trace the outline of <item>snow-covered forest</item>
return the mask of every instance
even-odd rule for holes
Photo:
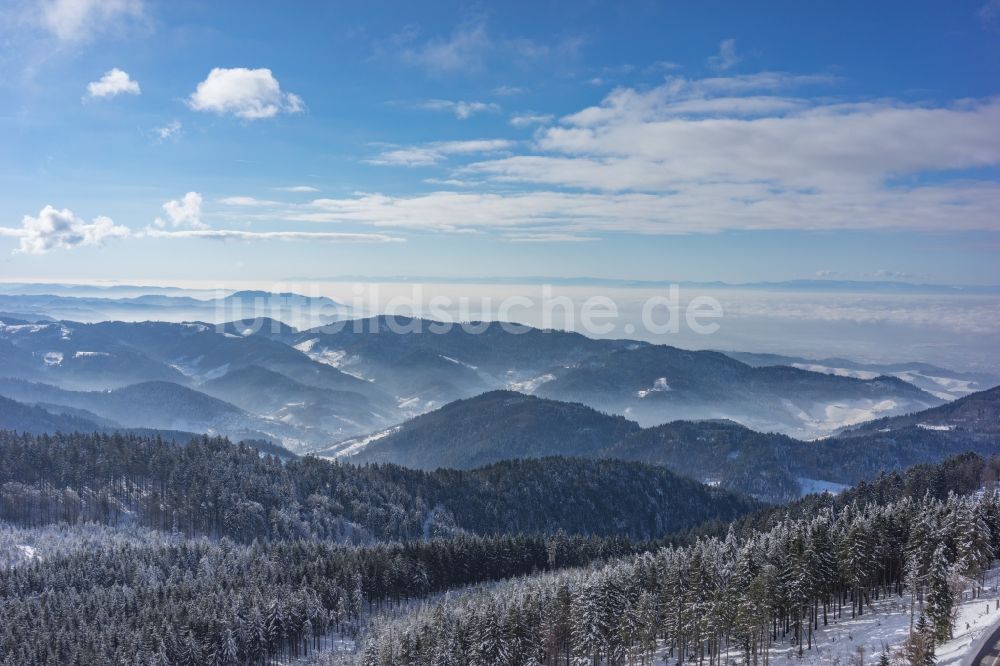
[[[951,638],[957,591],[982,582],[1000,538],[1000,500],[994,491],[972,496],[905,498],[889,503],[853,503],[838,511],[826,509],[809,518],[783,520],[770,529],[739,538],[732,532],[726,537],[701,540],[691,546],[647,552],[596,568],[555,573],[517,582],[486,594],[474,594],[424,607],[403,620],[375,627],[365,646],[362,662],[366,666],[397,664],[646,664],[655,653],[678,662],[721,663],[721,655],[748,663],[767,663],[768,648],[780,641],[794,646],[801,653],[812,648],[814,630],[836,618],[862,616],[874,601],[890,596],[905,597],[912,606],[913,634],[902,652],[909,663],[931,663],[935,644]]]
[[[837,495],[814,495],[783,506],[740,505],[724,494],[679,498],[678,511],[706,510],[651,540],[629,538],[630,526],[608,514],[591,515],[622,531],[615,536],[572,535],[573,523],[503,535],[497,528],[507,502],[526,499],[525,521],[566,497],[559,479],[580,471],[573,460],[538,461],[544,471],[513,467],[482,492],[493,493],[495,517],[475,495],[444,524],[427,529],[417,518],[446,513],[447,495],[428,502],[434,475],[385,465],[363,468],[317,461],[286,462],[222,440],[199,440],[183,447],[147,439],[79,435],[36,438],[6,434],[0,501],[8,523],[0,531],[0,664],[481,664],[538,664],[767,663],[775,646],[809,654],[825,625],[873,615],[890,599],[906,606],[914,628],[908,644],[892,647],[889,659],[925,664],[952,632],[959,589],[974,595],[1000,547],[1000,500],[994,490],[1000,462],[970,455],[883,476]],[[400,540],[380,538],[394,514],[412,523],[415,536]],[[253,533],[235,519],[234,506],[265,517]],[[627,476],[613,468],[591,478],[623,485]],[[485,479],[449,475],[466,492]],[[508,498],[497,490],[527,484]]]

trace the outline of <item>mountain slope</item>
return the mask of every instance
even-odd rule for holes
[[[186,387],[166,382],[146,382],[108,391],[70,391],[49,385],[0,378],[0,394],[25,403],[45,404],[47,411],[58,411],[66,407],[71,410],[86,410],[101,418],[111,420],[116,426],[101,424],[102,430],[144,428],[201,433],[221,433],[240,439],[257,438],[262,439],[273,438],[301,449],[302,441],[316,441],[311,433],[281,422],[268,420],[248,413],[231,404]]]
[[[208,381],[198,386],[200,391],[231,403],[251,412],[293,424],[321,429],[331,435],[330,439],[338,439],[355,434],[360,429],[377,429],[394,417],[395,413],[382,410],[362,394],[351,391],[339,391],[302,384],[278,372],[257,366],[247,366],[229,372],[222,376]]]
[[[94,514],[83,518],[112,522],[121,508],[132,509],[140,523],[168,531],[178,526],[188,534],[224,535],[239,541],[318,538],[345,541],[416,539],[433,535],[547,533],[614,535],[646,539],[689,528],[707,520],[729,520],[756,508],[756,502],[679,477],[663,468],[625,462],[556,458],[506,462],[470,471],[442,470],[426,472],[389,465],[353,466],[308,457],[277,464],[247,446],[199,438],[183,446],[165,445],[146,437],[55,436],[44,441],[0,430],[0,484],[49,482],[56,489],[48,494],[29,486],[18,498],[18,488],[11,488],[0,506],[0,519],[17,520],[19,516],[52,516],[42,520],[60,520],[66,489],[85,490],[97,499],[81,508]],[[119,482],[126,475],[141,494]],[[24,509],[40,504],[48,509],[32,513]]]
[[[764,353],[734,352],[724,352],[729,356],[755,367],[782,365],[795,367],[800,369],[863,379],[870,379],[885,375],[892,376],[907,382],[944,400],[952,400],[1000,384],[1000,378],[987,373],[959,372],[925,363],[917,362],[891,363],[864,363],[842,358],[809,359],[801,357]]]
[[[363,445],[357,441],[348,441],[323,456],[346,452],[352,462],[389,462],[422,469],[445,467],[466,469],[506,459],[554,456],[590,456],[639,429],[637,425],[621,417],[603,414],[583,405],[546,400],[510,391],[494,391],[472,398],[453,402],[438,410],[416,417]]]
[[[402,407],[414,414],[429,410],[451,401],[546,376],[560,367],[631,345],[646,344],[627,341],[595,340],[573,332],[549,330],[496,322],[474,322],[455,324],[403,317],[379,316],[301,332],[296,338],[295,345],[311,357],[371,380],[396,395]]]
[[[912,427],[941,431],[957,430],[961,432],[996,435],[1000,436],[1000,386],[988,390],[978,392],[940,406],[905,415],[883,418],[863,424],[844,433],[844,437],[862,433],[894,431]]]
[[[642,430],[609,447],[602,452],[604,456],[664,465],[676,472],[770,501],[790,500],[822,484],[850,485],[873,477],[880,472],[902,469],[916,464],[937,462],[949,456],[967,452],[989,455],[1000,454],[1000,439],[996,432],[1000,389],[994,389],[913,415],[881,420],[837,436],[809,442],[774,433],[760,433],[731,422],[674,422]],[[953,425],[950,429],[936,429],[927,425],[945,423]]]
[[[28,405],[0,396],[0,430],[10,430],[38,434],[56,432],[96,432],[104,429],[96,423],[75,415],[53,413],[39,406]]]
[[[776,430],[802,437],[815,437],[882,414],[897,414],[940,404],[941,400],[897,378],[883,377],[868,380],[818,373],[784,366],[752,367],[718,352],[685,350],[661,345],[625,349],[592,359],[566,371],[538,387],[537,395],[560,400],[576,401],[620,413],[649,426],[680,419],[731,419],[760,430]]]

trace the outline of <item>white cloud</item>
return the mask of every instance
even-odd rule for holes
[[[674,77],[651,89],[616,88],[599,104],[566,116],[560,122],[537,130],[531,142],[507,144],[488,139],[386,147],[374,162],[403,165],[442,165],[453,155],[481,155],[472,162],[459,164],[434,182],[442,191],[398,197],[373,192],[278,206],[258,218],[435,231],[494,232],[509,240],[565,240],[611,233],[660,234],[716,233],[728,230],[879,230],[936,231],[1000,230],[1000,183],[976,170],[1000,167],[1000,98],[966,100],[946,105],[900,103],[892,100],[858,101],[807,92],[811,86],[830,86],[838,81],[826,75],[793,75],[769,72],[742,76],[720,76],[697,80]]]
[[[60,39],[68,41],[90,39],[97,33],[117,26],[121,21],[140,18],[143,14],[143,2],[139,0],[49,0],[41,4],[39,18],[42,25]]]
[[[496,193],[440,191],[411,197],[393,197],[380,194],[365,194],[343,199],[320,199],[282,212],[282,218],[294,221],[353,223],[375,226],[447,231],[464,230],[530,230],[554,233],[616,233],[663,234],[716,233],[730,229],[819,231],[836,229],[951,230],[997,229],[996,211],[1000,205],[1000,185],[972,184],[962,187],[931,187],[891,190],[864,197],[796,191],[774,192],[770,183],[738,184],[721,183],[683,187],[668,193],[540,191]]]
[[[511,96],[523,94],[527,92],[527,88],[507,85],[503,85],[495,88],[490,92],[496,96]]]
[[[201,194],[194,192],[188,192],[181,199],[167,201],[162,207],[173,227],[188,227],[198,229],[207,227],[201,220],[201,208],[203,200]],[[158,217],[153,223],[158,227],[163,228],[167,224],[163,219]]]
[[[304,105],[300,97],[292,93],[283,92],[278,81],[273,75],[270,69],[227,68],[213,68],[205,80],[199,83],[195,92],[188,98],[188,104],[193,110],[212,112],[222,115],[231,114],[249,120],[270,118],[282,113],[297,113],[304,110]]]
[[[450,155],[466,155],[470,154],[495,152],[508,149],[514,145],[513,141],[494,139],[488,140],[473,140],[438,142],[417,146],[390,149],[384,151],[374,158],[367,160],[370,164],[397,166],[428,166],[437,164],[445,160]]]
[[[459,119],[467,119],[473,115],[478,113],[489,112],[500,112],[500,106],[495,103],[490,103],[478,101],[458,101],[439,99],[433,99],[420,103],[418,107],[430,110],[448,111],[452,113]]]
[[[381,234],[332,232],[284,231],[260,232],[237,230],[208,229],[194,230],[166,231],[151,226],[145,232],[146,236],[157,238],[178,239],[196,239],[250,241],[268,240],[297,241],[350,242],[384,243],[405,242],[403,238]]]
[[[283,186],[274,188],[275,190],[293,193],[312,193],[320,191],[316,187],[304,185],[296,185],[294,186]]]
[[[20,238],[19,252],[29,254],[42,254],[57,249],[67,249],[79,246],[101,246],[108,240],[128,237],[130,232],[127,227],[115,224],[110,218],[102,216],[93,219],[91,223],[87,223],[67,209],[59,210],[47,204],[36,217],[24,215],[20,228],[4,227],[0,228],[0,236]]]
[[[162,127],[154,128],[153,133],[159,142],[172,141],[176,141],[182,132],[182,125],[180,121],[176,120],[172,120]]]
[[[969,100],[949,106],[914,106],[885,101],[853,104],[799,97],[765,95],[761,91],[828,83],[828,77],[762,74],[695,81],[672,79],[652,90],[617,89],[600,104],[565,117],[562,125],[546,128],[537,135],[534,152],[477,162],[463,167],[459,173],[501,181],[615,192],[622,191],[675,192],[678,199],[703,192],[732,195],[739,210],[759,210],[793,201],[812,210],[816,220],[845,224],[836,211],[848,209],[880,209],[872,224],[905,228],[907,223],[885,206],[891,201],[936,200],[957,218],[944,226],[968,225],[967,219],[957,219],[962,209],[973,211],[996,185],[992,181],[962,182],[940,178],[932,184],[899,185],[902,176],[1000,165],[1000,99]],[[916,219],[927,219],[933,212],[918,212]],[[977,228],[994,226],[979,218]],[[726,202],[706,202],[712,210]],[[819,209],[821,202],[834,208]]]
[[[743,58],[736,53],[735,39],[725,39],[720,44],[718,54],[709,58],[708,63],[711,68],[721,71],[730,69],[740,62]]]
[[[248,196],[232,196],[219,199],[220,203],[231,206],[254,207],[274,206],[279,204],[278,202],[270,200],[263,200]]]
[[[461,25],[455,29],[449,37],[442,39],[432,39],[421,45],[402,49],[400,54],[404,62],[419,66],[436,73],[451,73],[481,69],[484,57],[493,46],[484,21],[473,21]]]
[[[113,97],[122,94],[139,95],[141,91],[138,82],[131,79],[128,73],[118,68],[113,68],[105,73],[98,81],[90,82],[87,87],[88,98],[97,98]]]
[[[526,127],[538,124],[549,124],[554,118],[554,116],[550,114],[515,114],[510,119],[510,124],[515,127]]]
[[[510,242],[589,242],[598,241],[599,238],[588,236],[582,236],[565,233],[514,233],[503,236]]]

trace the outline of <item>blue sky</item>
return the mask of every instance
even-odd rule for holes
[[[745,281],[823,278],[1000,284],[1000,89],[1000,2],[785,2],[235,3],[60,0],[5,4],[0,20],[0,278],[43,280],[106,279],[129,281],[320,278],[342,275],[539,276]]]

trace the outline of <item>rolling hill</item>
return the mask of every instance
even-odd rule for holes
[[[583,405],[547,400],[510,391],[501,390],[454,402],[442,408],[414,418],[378,436],[345,442],[334,449],[321,452],[325,456],[342,456],[353,462],[389,462],[419,469],[454,468],[467,469],[507,459],[555,456],[593,456],[611,444],[640,429],[637,425],[619,416],[606,415]]]

